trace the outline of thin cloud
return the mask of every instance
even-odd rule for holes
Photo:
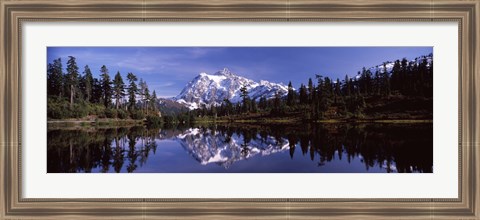
[[[196,47],[192,47],[194,48],[189,48],[186,50],[190,57],[195,59],[207,56],[212,54],[213,53],[219,53],[224,51],[226,49],[224,48],[208,48]]]
[[[170,87],[176,84],[173,82],[166,82],[168,83],[158,84],[151,84],[149,85],[153,87],[160,88]]]

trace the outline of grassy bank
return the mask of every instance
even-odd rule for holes
[[[143,125],[146,123],[144,119],[139,120],[129,119],[115,119],[106,118],[102,119],[96,119],[92,120],[86,119],[72,119],[52,120],[48,120],[47,122],[48,128],[74,127],[115,127],[130,126]]]
[[[312,123],[431,123],[434,121],[430,119],[331,119],[308,121],[304,121],[298,118],[263,118],[239,119],[229,118],[231,119],[219,118],[215,119],[211,117],[206,117],[195,120],[195,124],[201,124],[224,123],[243,123],[250,124],[248,123],[271,124],[289,124]]]

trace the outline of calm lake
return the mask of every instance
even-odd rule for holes
[[[277,125],[244,125],[220,124],[202,127],[172,128],[162,128],[148,129],[144,127],[90,128],[48,129],[47,172],[52,173],[99,173],[103,172],[118,173],[132,172],[137,173],[362,173],[377,172],[408,173],[412,172],[433,173],[433,123],[417,123],[413,124],[399,123],[353,124],[333,123],[323,124]]]

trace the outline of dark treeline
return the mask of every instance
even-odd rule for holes
[[[142,119],[151,117],[152,120],[160,120],[154,118],[158,116],[156,91],[150,92],[147,84],[144,80],[140,79],[133,73],[127,73],[127,82],[126,84],[119,71],[112,78],[107,67],[104,64],[99,71],[99,78],[95,78],[90,67],[86,64],[81,74],[75,57],[69,56],[65,72],[63,68],[61,59],[59,58],[48,64],[47,71],[48,117],[53,119],[78,118],[94,115],[99,118]]]
[[[314,123],[301,126],[270,126],[248,125],[242,124],[242,126],[230,125],[221,126],[215,125],[199,127],[203,138],[190,137],[195,143],[193,147],[200,147],[211,146],[206,142],[213,140],[223,140],[233,148],[241,143],[241,153],[246,159],[249,155],[249,147],[264,148],[272,143],[267,141],[273,137],[276,141],[275,147],[281,148],[288,143],[290,158],[306,157],[310,160],[317,162],[318,166],[322,166],[331,161],[338,160],[346,160],[349,164],[352,160],[360,158],[367,171],[372,168],[378,167],[389,172],[432,172],[433,156],[433,132],[431,124],[416,124],[413,130],[410,124],[319,124]],[[49,130],[47,154],[48,163],[47,172],[133,172],[144,165],[151,154],[155,154],[157,149],[156,140],[171,139],[179,140],[177,136],[183,133],[186,129],[172,127],[167,129],[148,129],[144,127],[132,127],[128,128],[115,128],[91,130]]]
[[[204,131],[211,130],[210,135],[218,132],[228,140],[234,135],[240,136],[243,141],[242,146],[249,146],[254,142],[267,143],[268,137],[274,137],[279,148],[288,142],[290,157],[307,156],[313,161],[318,161],[318,165],[322,166],[334,160],[346,160],[350,163],[355,157],[361,157],[366,170],[375,167],[385,168],[387,172],[424,172],[431,173],[433,161],[433,147],[432,143],[433,133],[431,124],[415,124],[415,129],[411,129],[412,124],[323,124],[309,123],[301,126],[271,126],[265,125],[233,126],[209,126],[203,127]],[[296,147],[301,147],[301,155],[295,155]],[[249,152],[245,150],[245,158]],[[345,152],[346,159],[342,157]]]
[[[242,101],[238,103],[233,103],[226,98],[219,106],[202,106],[197,110],[179,112],[174,114],[160,116],[156,91],[150,92],[147,83],[132,73],[128,73],[126,84],[119,71],[111,78],[109,71],[105,65],[99,69],[99,78],[93,77],[92,71],[87,64],[81,73],[74,57],[69,56],[65,72],[60,58],[48,64],[47,75],[48,110],[47,114],[49,119],[82,118],[89,116],[96,118],[145,119],[152,124],[193,124],[198,116],[228,119],[228,120],[276,117],[300,119],[304,121],[312,121],[328,119],[431,119],[433,110],[433,62],[427,61],[432,54],[411,61],[404,59],[395,61],[389,72],[386,63],[376,68],[374,72],[369,69],[363,68],[355,78],[346,76],[343,80],[326,77],[318,74],[296,89],[289,82],[287,95],[277,94],[273,98],[261,97],[254,99],[250,98],[246,87],[240,88]]]
[[[426,110],[422,112],[424,119],[431,119],[433,90],[433,62],[429,63],[428,59],[432,54],[410,61],[405,59],[395,61],[391,70],[387,70],[387,61],[373,72],[369,69],[363,68],[354,79],[346,75],[343,80],[330,78],[320,75],[315,76],[316,82],[310,78],[308,82],[300,85],[299,89],[294,89],[290,81],[288,85],[288,94],[282,97],[279,93],[273,99],[262,98],[252,100],[249,96],[247,90],[244,86],[241,90],[242,103],[232,103],[228,100],[224,100],[220,106],[205,106],[194,111],[194,115],[205,116],[235,117],[241,115],[252,115],[260,113],[264,116],[287,116],[295,114],[304,120],[314,120],[338,118],[365,118],[365,114],[371,118],[377,118],[388,117],[388,113],[373,115],[376,111],[387,110],[400,112],[405,111]],[[410,115],[397,115],[401,118],[411,118]]]
[[[92,172],[92,169],[100,169],[100,172],[106,172],[113,171],[118,173],[123,169],[127,172],[134,172],[138,166],[143,166],[146,162],[149,155],[156,152],[157,147],[155,139],[159,137],[158,129],[146,129],[143,127],[119,127],[121,128],[102,129],[98,129],[93,132],[74,130],[49,130],[47,134],[48,138],[48,145],[47,149],[48,155],[48,159],[47,168],[48,172]]]

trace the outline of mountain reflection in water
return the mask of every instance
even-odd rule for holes
[[[402,124],[343,124],[320,124],[260,126],[248,125],[217,125],[208,127],[148,129],[144,127],[94,128],[84,129],[52,129],[48,131],[47,161],[47,172],[52,173],[81,172],[104,172],[189,173],[341,173],[392,172],[417,172],[432,173],[433,165],[433,127],[432,123]]]

